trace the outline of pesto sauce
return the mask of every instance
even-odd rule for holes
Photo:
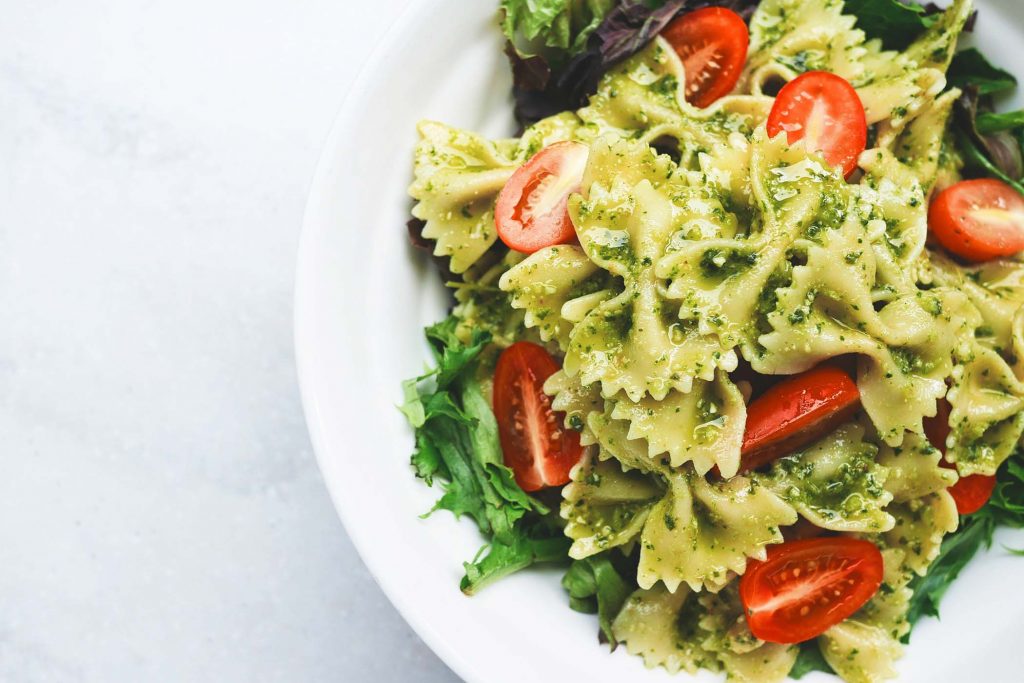
[[[701,271],[705,278],[719,281],[743,273],[758,262],[758,254],[753,251],[746,251],[738,249],[731,249],[709,248],[701,255],[700,264]]]

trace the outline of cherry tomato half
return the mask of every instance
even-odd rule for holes
[[[996,476],[976,474],[962,477],[948,490],[955,502],[959,514],[971,514],[981,509],[989,500],[996,484]],[[924,419],[925,433],[931,444],[945,454],[947,449],[946,442],[951,430],[949,420],[951,406],[944,398],[938,401],[936,416]],[[942,459],[939,465],[955,470],[954,465]]]
[[[687,102],[704,109],[721,97],[732,91],[739,79],[746,60],[749,43],[749,33],[745,22],[736,12],[722,7],[708,7],[684,14],[670,23],[661,34],[672,46],[683,62],[686,82],[685,95]]]
[[[937,195],[930,206],[928,220],[930,234],[947,250],[970,261],[982,261],[1012,255],[1024,250],[1024,198],[1008,184],[996,179],[978,179],[958,182]]]
[[[739,590],[749,627],[754,636],[765,641],[777,643],[797,643],[814,638],[858,611],[879,589],[883,575],[883,558],[877,547],[871,542],[847,537],[823,537],[793,541],[768,547],[766,561],[751,561],[740,580]]]
[[[822,365],[803,373],[788,378],[771,387],[747,406],[747,419],[741,452],[742,456],[740,471],[756,469],[829,433],[852,416],[859,404],[859,391],[849,375],[840,369],[830,365]]]
[[[495,223],[499,238],[511,249],[524,253],[532,253],[548,246],[573,242],[577,237],[567,209],[568,198],[571,194],[579,191],[590,149],[582,143],[565,141],[553,144],[543,149],[530,159],[511,176],[498,195],[495,211]]]
[[[979,511],[990,499],[994,490],[997,480],[995,476],[976,474],[960,478],[953,486],[947,489],[954,500],[959,514],[966,515]],[[953,468],[950,464],[943,462],[943,466]]]
[[[767,132],[772,138],[785,131],[789,145],[803,140],[808,151],[820,151],[830,165],[840,167],[847,178],[855,169],[859,155],[865,150],[867,141],[867,123],[863,105],[857,93],[850,83],[841,77],[827,72],[808,72],[787,83],[778,94],[767,121]]]
[[[524,491],[535,491],[545,487],[562,485],[568,482],[570,469],[578,463],[582,456],[579,434],[563,426],[564,414],[554,412],[551,407],[551,398],[543,392],[542,387],[546,379],[559,369],[558,363],[542,346],[528,342],[517,342],[506,349],[500,356],[495,370],[493,404],[505,464],[513,470],[517,482]]]

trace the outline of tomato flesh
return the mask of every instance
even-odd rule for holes
[[[839,76],[826,72],[808,72],[787,83],[778,94],[766,124],[768,135],[773,138],[783,132],[787,134],[787,142],[792,145],[802,140],[809,152],[821,152],[828,164],[841,168],[847,178],[856,169],[858,157],[867,147],[867,122],[863,105],[856,91],[849,82]]]
[[[768,547],[766,561],[751,561],[739,584],[739,590],[749,628],[755,637],[768,642],[788,644],[802,642],[815,637],[857,612],[877,591],[881,584],[884,569],[882,555],[873,542],[847,537],[824,537],[792,541]]]
[[[741,453],[740,472],[759,468],[786,454],[815,441],[851,418],[859,406],[859,391],[849,375],[833,365],[824,365],[786,379],[770,388],[747,407],[747,419]]]
[[[500,356],[495,370],[493,403],[505,465],[512,469],[517,483],[525,491],[534,491],[551,486],[559,486],[568,482],[570,470],[578,463],[582,456],[579,434],[563,426],[564,414],[551,410],[551,399],[542,389],[545,380],[559,369],[558,363],[542,346],[528,342],[517,342],[506,349]]]
[[[1024,197],[1006,183],[996,179],[978,179],[958,182],[937,195],[930,206],[928,220],[930,235],[947,250],[965,259],[976,262],[1012,255],[1024,250]]]
[[[736,12],[722,7],[708,7],[684,14],[670,23],[661,34],[672,46],[683,62],[686,82],[684,91],[686,100],[697,107],[705,108],[734,89],[739,79],[745,63],[749,44],[749,33],[745,22]]]
[[[960,478],[953,486],[947,489],[954,500],[959,514],[964,515],[972,514],[980,510],[989,500],[994,490],[997,480],[995,476],[976,474]],[[953,467],[947,463],[942,463],[947,467]]]
[[[961,476],[955,484],[947,489],[956,504],[958,513],[962,515],[971,514],[981,509],[989,500],[994,490],[997,481],[995,476],[975,474],[977,475]],[[931,444],[945,455],[947,447],[946,442],[951,430],[949,423],[951,405],[944,399],[939,399],[936,416],[924,419],[925,433]],[[954,465],[942,459],[940,465],[947,468],[955,469]]]
[[[575,229],[568,213],[568,199],[571,193],[579,192],[590,149],[582,143],[565,141],[553,144],[543,149],[513,173],[498,195],[495,211],[495,224],[499,238],[511,249],[524,253],[532,253],[548,246],[573,242],[576,238]]]

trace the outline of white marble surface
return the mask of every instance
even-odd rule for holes
[[[321,142],[357,68],[406,0],[5,0],[0,23],[0,464],[0,681],[401,681],[439,683],[457,680],[408,628],[369,577],[335,516],[313,460],[299,404],[292,353],[292,282],[302,208]]]

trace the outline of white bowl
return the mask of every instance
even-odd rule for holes
[[[534,569],[508,578],[467,599],[458,589],[463,561],[473,556],[483,542],[470,520],[455,521],[446,511],[421,520],[440,494],[417,481],[408,465],[413,436],[395,406],[400,400],[400,381],[419,372],[428,356],[421,329],[445,316],[447,296],[431,265],[408,244],[405,227],[411,205],[405,191],[410,179],[416,121],[428,117],[500,137],[513,132],[508,71],[496,22],[497,0],[421,0],[413,3],[383,41],[354,86],[328,140],[311,189],[300,248],[296,297],[296,345],[303,402],[319,463],[340,517],[369,569],[393,603],[427,644],[458,674],[472,683],[675,681],[692,679],[644,669],[640,660],[598,645],[596,618],[570,611],[556,570]],[[946,596],[942,621],[922,620],[899,667],[906,681],[1017,681],[1017,627],[1024,622],[1024,593],[1010,577],[1024,576],[1024,561],[997,549],[972,563]],[[1018,0],[978,1],[982,13],[975,40],[995,62],[1015,70],[1024,38],[1024,4]],[[1022,538],[1005,533],[998,539],[1017,548],[1024,544]],[[803,681],[835,680],[818,673]],[[704,671],[697,680],[720,680]]]

